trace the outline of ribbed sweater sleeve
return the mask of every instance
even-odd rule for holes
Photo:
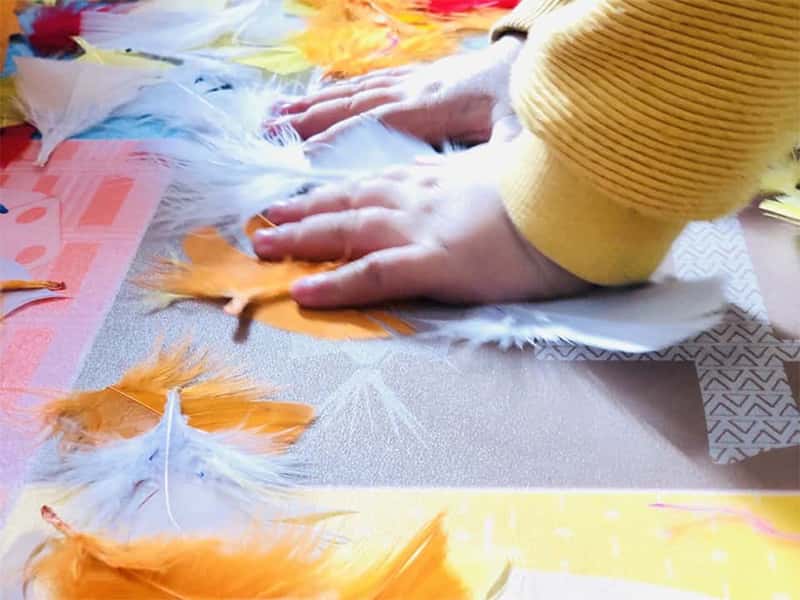
[[[719,217],[743,206],[753,195],[759,174],[772,159],[788,149],[800,132],[800,0],[575,0],[571,2],[533,1],[524,2],[494,30],[497,37],[507,30],[529,27],[527,41],[512,72],[511,92],[515,110],[528,131],[518,139],[514,159],[503,180],[503,194],[510,216],[524,235],[541,251],[567,269],[595,283],[614,285],[647,279],[687,221]]]

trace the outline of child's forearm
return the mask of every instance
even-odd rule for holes
[[[535,24],[511,76],[514,108],[530,133],[520,140],[514,166],[505,174],[504,198],[515,223],[537,248],[577,275],[600,284],[620,284],[647,278],[687,221],[721,216],[748,202],[763,166],[787,148],[800,129],[800,0],[658,0],[574,0],[543,16],[539,9],[548,2],[522,2],[515,22]]]

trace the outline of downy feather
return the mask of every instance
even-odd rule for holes
[[[233,369],[220,368],[206,352],[193,350],[187,342],[171,348],[160,347],[150,358],[127,371],[120,380],[104,389],[78,392],[50,402],[40,409],[45,423],[53,434],[67,444],[96,445],[141,434],[155,427],[163,414],[167,392],[174,388],[181,388],[182,407],[190,426],[204,431],[215,432],[240,428],[253,434],[266,435],[267,450],[282,450],[284,445],[294,443],[314,419],[314,410],[310,405],[275,401],[275,389],[254,384]]]
[[[286,453],[265,452],[265,437],[242,429],[207,432],[191,428],[181,410],[180,391],[170,390],[163,416],[154,429],[136,437],[109,442],[101,446],[77,446],[67,453],[48,451],[34,467],[33,478],[68,490],[70,511],[75,511],[82,526],[107,528],[114,523],[116,531],[126,526],[130,534],[160,527],[184,528],[199,521],[207,527],[219,525],[217,518],[227,525],[261,517],[285,502],[291,482],[299,474],[294,459]]]
[[[36,165],[43,166],[59,143],[105,120],[118,108],[133,99],[143,87],[159,81],[159,74],[151,71],[132,68],[119,68],[79,61],[62,61],[18,56],[15,60],[17,66],[16,87],[19,105],[27,120],[38,129],[42,137],[41,148],[36,160]]]
[[[257,539],[251,534],[238,543],[216,538],[154,537],[126,544],[75,531],[45,506],[41,515],[61,533],[32,556],[25,574],[26,586],[41,594],[65,600],[84,598],[151,599],[253,598],[311,600],[396,600],[404,597],[422,600],[457,600],[472,597],[464,583],[448,563],[447,538],[440,515],[429,523],[396,552],[358,562],[337,552],[335,547],[320,543],[315,531],[280,528]]]
[[[504,350],[547,342],[579,344],[611,351],[642,353],[661,350],[681,342],[717,325],[721,320],[726,303],[721,283],[717,278],[695,281],[670,281],[632,289],[603,291],[583,298],[540,303],[493,305],[470,310],[465,315],[447,319],[421,319],[432,328],[420,335],[468,342],[474,345],[495,344]]]
[[[435,154],[435,150],[427,143],[400,132],[389,129],[376,120],[364,118],[361,125],[341,134],[331,146],[319,149],[310,159],[304,153],[301,139],[289,125],[274,125],[266,136],[259,130],[242,127],[232,118],[217,132],[196,131],[189,139],[158,141],[152,152],[165,160],[174,168],[173,185],[162,202],[160,213],[156,221],[156,231],[172,232],[210,225],[240,229],[249,218],[275,202],[283,200],[305,189],[325,183],[342,181],[389,166],[410,163],[418,156]]]
[[[203,58],[177,54],[175,59],[182,63],[163,75],[163,81],[144,90],[133,100],[115,112],[115,116],[160,121],[179,134],[190,135],[202,132],[223,132],[229,120],[238,119],[238,126],[246,130],[259,131],[271,115],[271,109],[285,97],[277,87],[261,85],[261,73],[256,69]]]
[[[158,2],[143,2],[129,9],[104,12],[94,11],[84,13],[81,25],[81,36],[98,48],[124,50],[131,49],[138,52],[159,53],[172,53],[195,49],[210,45],[226,34],[234,33],[260,5],[259,0],[250,0],[218,10],[206,8],[198,10],[177,10],[169,6],[160,9]]]

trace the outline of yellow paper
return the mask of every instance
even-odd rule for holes
[[[798,545],[767,536],[743,521],[720,519],[704,522],[701,516],[687,512],[664,510],[651,507],[656,502],[723,507],[751,512],[781,531],[800,533],[800,494],[568,490],[305,488],[304,499],[316,505],[357,513],[336,518],[338,536],[358,543],[342,545],[340,552],[352,552],[354,557],[379,554],[394,547],[427,520],[443,512],[450,541],[448,558],[477,598],[484,598],[506,563],[519,570],[640,583],[731,600],[775,599],[797,600],[800,587],[800,552]],[[64,490],[30,485],[22,492],[9,516],[0,541],[0,561],[9,556],[25,561],[17,544],[32,532],[50,533],[38,512],[42,504],[50,504],[67,520],[70,512],[62,510]],[[599,593],[586,600],[603,597]]]
[[[107,50],[96,48],[83,38],[75,37],[74,40],[85,53],[77,60],[99,64],[113,66],[139,68],[157,70],[165,70],[171,68],[171,64],[163,61],[146,58],[138,55],[112,50]]]
[[[269,48],[261,52],[234,59],[234,62],[244,65],[255,67],[266,71],[280,75],[287,75],[304,71],[312,68],[312,64],[308,62],[304,55],[298,48],[291,46],[281,46]]]
[[[16,96],[16,92],[13,78],[0,78],[0,128],[13,126],[21,124],[25,122],[24,116],[19,110],[14,100]]]

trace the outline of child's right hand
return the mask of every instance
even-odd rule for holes
[[[340,132],[356,124],[360,115],[376,118],[389,127],[404,131],[433,143],[440,143],[447,140],[476,143],[488,141],[492,137],[508,140],[520,130],[510,102],[509,91],[510,69],[524,42],[520,37],[508,35],[483,50],[445,58],[435,62],[379,71],[330,86],[315,94],[283,107],[286,121],[294,127],[307,142],[307,150],[312,153],[316,145],[331,143]]]

